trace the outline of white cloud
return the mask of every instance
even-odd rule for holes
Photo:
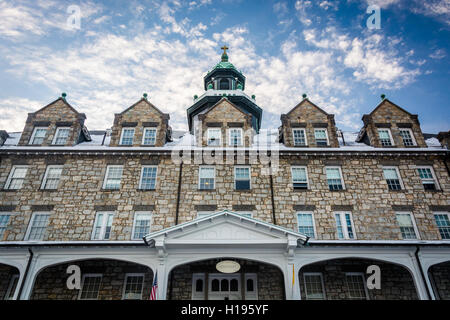
[[[11,97],[12,98],[0,99],[0,108],[2,113],[2,117],[0,119],[0,128],[5,129],[9,132],[19,132],[23,130],[28,113],[34,112],[44,106],[45,102],[43,101],[30,100],[25,98]]]
[[[376,5],[384,9],[388,8],[389,6],[398,4],[403,0],[366,0],[367,5]]]
[[[305,25],[308,26],[312,24],[312,20],[310,18],[309,14],[307,13],[307,9],[311,7],[312,7],[312,2],[308,0],[297,0],[295,4],[295,7],[299,21]]]
[[[436,50],[428,56],[432,59],[438,59],[436,60],[442,59],[446,57],[446,53],[444,49],[438,49]]]
[[[436,18],[444,22],[445,24],[450,25],[450,0],[432,0],[424,1],[420,0],[415,0],[415,6],[411,8],[414,13],[421,14],[432,17]]]

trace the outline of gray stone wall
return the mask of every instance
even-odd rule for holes
[[[347,282],[345,272],[359,272],[365,274],[365,280],[367,280],[366,270],[369,265],[379,265],[381,273],[381,289],[368,290],[369,300],[414,300],[418,299],[414,283],[411,274],[405,268],[391,264],[368,260],[358,260],[345,259],[341,260],[332,260],[303,267],[299,273],[301,295],[302,299],[306,299],[304,276],[304,272],[321,272],[323,277],[326,299],[331,300],[341,300],[349,299]]]
[[[9,285],[13,275],[19,274],[19,272],[16,268],[6,265],[0,264],[0,300],[6,299],[5,298],[5,296],[7,292]]]
[[[124,282],[126,273],[144,273],[144,281],[142,297],[143,300],[149,300],[153,278],[153,272],[147,267],[131,263],[119,261],[97,260],[89,260],[87,261],[79,261],[46,268],[38,274],[31,296],[31,300],[77,300],[79,295],[79,290],[71,290],[67,289],[66,282],[69,275],[66,272],[68,266],[72,264],[79,266],[82,274],[93,273],[102,273],[102,279],[99,291],[98,300],[122,300]]]
[[[450,262],[446,262],[431,267],[429,271],[431,277],[434,283],[434,287],[438,294],[440,299],[445,300],[450,300]]]

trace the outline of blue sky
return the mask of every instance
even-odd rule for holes
[[[307,93],[310,99],[328,112],[335,114],[338,128],[356,131],[362,126],[361,116],[375,108],[383,92],[391,100],[412,113],[418,114],[424,132],[433,133],[450,130],[450,85],[449,78],[450,30],[450,0],[374,0],[260,1],[238,0],[108,1],[2,0],[0,7],[0,128],[9,131],[22,131],[27,115],[57,98],[63,91],[68,93],[67,99],[76,109],[87,114],[87,125],[90,130],[111,128],[114,115],[137,101],[145,91],[157,107],[171,115],[170,123],[174,129],[187,129],[186,110],[192,103],[192,97],[203,93],[202,78],[220,59],[221,45],[228,44],[230,61],[247,76],[246,91],[249,95],[255,94],[257,103],[264,109],[263,128],[277,128],[280,124],[280,114],[287,112],[299,102],[303,93]],[[377,4],[381,10],[380,29],[367,29],[366,22],[370,15],[365,12],[370,4]],[[80,8],[80,29],[70,26],[72,12],[67,10],[72,4]]]

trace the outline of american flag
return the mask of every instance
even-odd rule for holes
[[[156,300],[157,298],[157,291],[158,287],[157,280],[157,271],[156,273],[153,281],[152,288],[150,298],[150,300]]]

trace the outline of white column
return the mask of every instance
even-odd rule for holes
[[[427,290],[427,285],[423,280],[423,279],[418,262],[415,257],[415,254],[411,252],[410,254],[412,262],[412,268],[411,268],[413,280],[415,284],[417,292],[418,298],[421,300],[426,300],[433,299],[434,297],[432,292],[430,292],[432,298],[428,297]],[[425,274],[425,278],[429,278],[426,276]]]
[[[166,273],[166,266],[165,261],[160,261],[156,270],[158,278],[158,291],[157,300],[166,300],[167,290],[168,281],[168,277]]]
[[[35,254],[32,259],[28,270],[28,274],[23,276],[25,277],[26,275],[26,279],[23,279],[24,283],[23,288],[23,290],[20,297],[16,298],[19,300],[29,300],[31,296],[34,284],[35,279],[37,276],[37,271],[38,271],[36,267],[39,255]]]
[[[289,261],[286,265],[284,272],[285,286],[285,292],[286,300],[299,300],[301,299],[299,282],[298,275],[298,269],[295,265],[293,261]]]

